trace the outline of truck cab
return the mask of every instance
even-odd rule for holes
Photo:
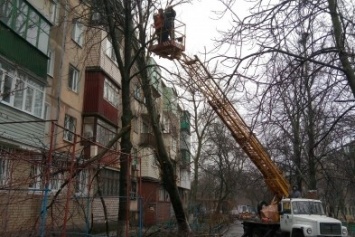
[[[322,204],[320,200],[299,198],[289,198],[285,199],[282,199],[280,204],[280,228],[281,232],[293,237],[312,236],[347,236],[348,232],[346,227],[342,225],[341,221],[330,217],[327,217],[323,208]]]

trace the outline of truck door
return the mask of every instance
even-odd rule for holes
[[[293,217],[291,207],[291,203],[288,199],[286,202],[286,200],[281,202],[281,207],[280,224],[280,228],[281,230],[286,232],[290,232],[292,227]]]

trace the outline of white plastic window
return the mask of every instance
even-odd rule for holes
[[[69,71],[68,86],[72,91],[77,92],[78,92],[79,75],[79,72],[74,66],[70,65],[69,67]]]
[[[78,20],[74,20],[73,22],[72,37],[72,38],[77,44],[81,46],[83,45],[84,33],[84,25],[80,22]]]
[[[64,133],[64,140],[71,142],[75,141],[74,140],[74,138],[76,123],[76,119],[73,117],[69,115],[65,115],[64,128],[65,128]]]
[[[25,74],[20,74],[15,71],[15,73],[6,71],[6,70],[0,68],[0,102],[8,104],[8,105],[25,112],[33,115],[37,117],[42,118],[44,109],[44,87],[40,85]]]

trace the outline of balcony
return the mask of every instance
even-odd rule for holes
[[[184,149],[180,149],[179,155],[180,165],[181,168],[189,170],[190,169],[191,155],[189,151]]]

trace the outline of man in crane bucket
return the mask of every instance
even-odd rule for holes
[[[168,32],[170,39],[170,40],[174,40],[175,38],[174,30],[175,26],[174,21],[175,21],[176,13],[172,6],[168,6],[166,10],[165,11],[165,15],[164,13],[165,19],[165,28]]]

